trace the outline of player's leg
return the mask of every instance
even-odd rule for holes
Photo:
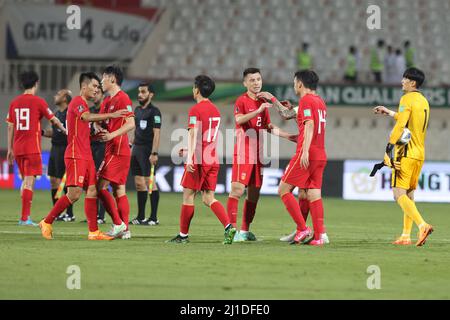
[[[34,192],[35,176],[25,176],[22,183],[22,192],[21,190],[22,206],[21,218],[19,221],[19,225],[23,225],[36,226],[36,224],[32,221],[30,217],[31,213],[31,208],[33,197]]]
[[[243,210],[243,214],[241,227],[239,232],[239,236],[240,240],[245,241],[256,241],[256,237],[253,233],[249,231],[250,229],[250,225],[253,221],[256,211],[257,204],[260,196],[261,187],[252,184],[248,186],[247,193],[247,197],[244,204]]]
[[[88,240],[113,240],[114,238],[100,231],[98,227],[97,214],[98,214],[97,209],[98,209],[97,204],[97,190],[95,182],[95,179],[91,181],[91,185],[87,187],[85,201],[85,213],[87,220],[89,231]],[[93,173],[95,176],[95,168],[93,168]]]
[[[308,189],[307,194],[307,198],[309,203],[311,214],[313,224],[314,234],[314,239],[308,244],[313,245],[323,245],[324,242],[321,235],[325,233],[324,226],[324,214],[323,203],[321,193],[321,189]]]
[[[121,184],[119,185],[112,183],[113,193],[114,194],[117,205],[119,215],[121,219],[125,224],[127,229],[124,231],[128,233],[123,237],[122,238],[128,239],[130,235],[130,233],[128,228],[129,224],[129,215],[130,209],[129,202],[128,198],[126,194],[126,186]]]
[[[301,209],[302,215],[306,223],[310,211],[309,202],[307,198],[307,190],[305,189],[300,189],[298,199],[299,197],[299,204]]]
[[[159,203],[160,197],[160,193],[156,183],[154,182],[153,181],[152,192],[150,196],[151,210],[151,215],[149,220],[148,221],[149,225],[158,225],[159,221],[157,217]]]
[[[138,211],[137,217],[131,221],[132,224],[137,225],[142,225],[145,219],[145,209],[147,201],[148,195],[147,183],[145,177],[143,176],[135,176],[134,181],[135,179],[135,185],[137,193],[137,197]]]
[[[180,218],[180,232],[172,239],[166,242],[171,243],[189,243],[188,235],[189,237],[189,230],[190,224],[194,215],[194,208],[195,210],[194,203],[195,199],[196,191],[192,189],[184,187],[183,190],[183,201],[181,209]],[[186,177],[186,172],[185,175]],[[183,180],[182,183],[183,185]]]
[[[231,185],[231,190],[227,203],[227,213],[231,222],[234,228],[237,224],[237,216],[239,201],[240,199],[243,195],[245,191],[246,186],[243,184],[239,182],[232,182]]]
[[[114,198],[110,193],[108,190],[110,183],[109,181],[103,178],[100,178],[97,183],[97,187],[98,197],[101,201],[106,211],[111,217],[115,226],[119,226],[123,223],[119,215]]]
[[[229,217],[224,207],[215,197],[213,190],[206,190],[202,192],[202,200],[205,205],[210,208],[222,224],[225,230],[224,235],[224,239],[223,244],[232,244],[234,237],[236,233],[236,229],[232,225],[230,221]]]
[[[59,186],[61,182],[61,179],[58,178],[53,176],[49,176],[51,187],[51,194],[53,206],[55,204],[57,200],[55,197]]]
[[[311,235],[311,230],[307,227],[302,215],[299,204],[292,193],[294,186],[288,183],[281,181],[278,192],[280,197],[286,208],[289,213],[297,226],[297,232],[294,238],[294,240],[290,243],[295,244],[299,243],[306,238]]]

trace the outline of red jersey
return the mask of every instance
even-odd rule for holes
[[[90,126],[88,121],[83,121],[81,118],[82,114],[90,111],[87,103],[81,96],[77,96],[69,103],[68,107],[66,120],[67,122],[68,137],[67,139],[68,143],[64,157],[70,159],[79,159],[88,160],[92,159],[92,156],[90,144]]]
[[[270,110],[266,109],[262,113],[242,125],[236,124],[236,141],[234,151],[234,164],[260,164],[262,159],[263,141],[262,129],[268,129],[269,124],[271,123],[269,111]],[[252,112],[258,109],[266,101],[262,100],[254,100],[245,93],[238,98],[235,104],[234,115],[244,115]]]
[[[319,95],[308,94],[300,99],[297,119],[299,134],[297,145],[297,154],[301,154],[304,137],[304,125],[307,120],[312,120],[314,123],[314,130],[311,144],[309,152],[309,160],[327,160],[325,148],[325,140],[326,118],[327,108],[325,103]]]
[[[108,132],[113,132],[119,129],[124,125],[126,121],[126,117],[134,116],[132,109],[132,103],[128,95],[124,91],[120,91],[113,97],[109,96],[105,98],[102,104],[100,109],[100,113],[113,113],[120,110],[124,109],[130,112],[124,117],[113,119],[109,119],[105,121],[107,128]],[[131,150],[129,146],[128,134],[123,135],[119,136],[110,141],[106,142],[106,148],[105,153],[107,154],[125,156],[131,156]]]
[[[218,157],[216,149],[218,133],[221,120],[220,110],[209,100],[204,100],[192,107],[189,111],[188,118],[189,116],[188,128],[198,128],[197,140],[194,155],[194,164],[200,164],[204,166],[211,166],[219,164]]]
[[[13,151],[16,156],[41,153],[41,129],[40,120],[44,117],[50,120],[54,117],[45,100],[37,96],[29,94],[22,94],[13,100],[10,105],[9,112],[7,116],[6,121],[14,125],[14,134]]]

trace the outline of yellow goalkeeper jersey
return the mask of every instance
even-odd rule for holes
[[[405,146],[396,146],[395,151],[396,157],[404,157],[424,161],[425,159],[425,142],[426,136],[430,113],[430,109],[428,101],[420,92],[414,91],[405,94],[400,101],[398,112],[394,117],[397,121],[390,137],[390,143],[395,144],[401,136],[405,127],[411,131],[411,141]]]

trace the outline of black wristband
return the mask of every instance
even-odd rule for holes
[[[158,156],[159,155],[158,152],[152,152],[151,155]]]

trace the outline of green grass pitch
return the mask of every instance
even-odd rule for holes
[[[394,247],[390,243],[402,230],[402,215],[395,203],[354,202],[325,198],[325,219],[331,244],[322,248],[303,246],[290,246],[279,241],[279,237],[293,230],[293,223],[278,197],[262,197],[251,229],[261,241],[254,243],[237,243],[230,246],[222,245],[223,229],[216,217],[197,199],[197,207],[190,231],[191,243],[184,246],[164,243],[177,233],[181,200],[181,194],[162,194],[159,213],[160,225],[155,227],[131,226],[132,239],[107,242],[87,241],[87,226],[79,221],[84,219],[82,201],[75,206],[77,221],[72,223],[54,222],[54,241],[43,240],[38,228],[16,226],[20,208],[19,192],[1,190],[0,195],[0,284],[0,299],[450,299],[450,217],[449,206],[444,204],[417,204],[427,221],[435,225],[435,230],[424,247]],[[37,221],[50,210],[50,198],[48,192],[35,192],[32,217]],[[70,290],[66,288],[67,267],[75,264],[81,268],[81,290]],[[372,265],[380,266],[381,273],[381,290],[367,289],[367,268]],[[136,215],[135,193],[130,193],[131,219]],[[218,197],[225,204],[226,197]],[[105,232],[109,226],[100,226]]]

